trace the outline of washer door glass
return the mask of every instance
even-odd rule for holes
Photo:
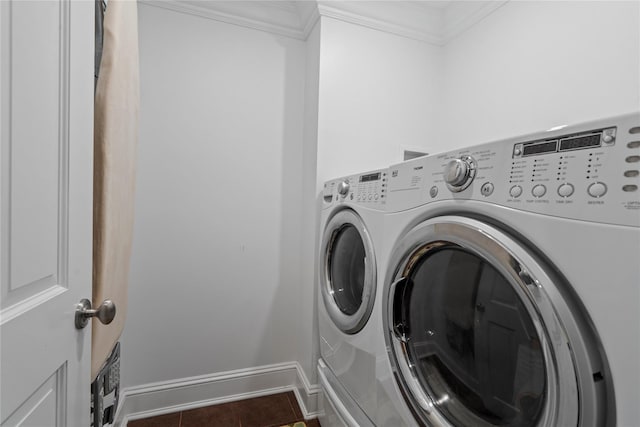
[[[478,427],[510,426],[527,427],[583,425],[603,425],[599,417],[606,412],[606,396],[594,382],[599,364],[594,353],[585,358],[586,353],[575,354],[574,349],[598,348],[588,341],[592,336],[567,303],[569,294],[559,292],[562,281],[546,263],[509,235],[487,223],[459,216],[443,216],[428,220],[416,226],[393,247],[384,296],[384,313],[385,337],[396,379],[417,419],[428,425]]]
[[[503,425],[527,427],[537,425],[544,406],[546,379],[544,356],[532,319],[508,280],[491,265],[477,255],[457,247],[444,247],[420,258],[410,272],[408,279],[412,284],[412,291],[406,307],[406,324],[411,333],[407,347],[410,357],[415,364],[418,381],[431,392],[434,400],[441,402],[440,411],[453,425]]]
[[[357,229],[352,224],[346,224],[336,231],[331,251],[328,257],[329,279],[329,285],[338,308],[347,315],[354,315],[361,306],[365,279],[365,266],[366,256],[363,241]]]
[[[330,219],[325,227],[322,246],[324,265],[320,272],[322,298],[328,313],[336,326],[344,332],[351,334],[358,332],[366,323],[372,310],[375,297],[376,281],[376,265],[372,242],[368,232],[361,218],[353,210],[345,209],[338,212]]]

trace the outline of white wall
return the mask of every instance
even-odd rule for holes
[[[429,142],[436,130],[436,112],[438,108],[441,58],[439,48],[425,43],[322,16],[322,30],[320,60],[320,78],[317,167],[318,183],[340,176],[388,166],[392,163],[402,161],[404,148],[416,149],[429,147]]]
[[[309,346],[307,323],[298,323],[303,307],[299,302],[308,298],[300,282],[302,207],[302,149],[305,70],[305,43],[299,41],[141,4],[139,8],[141,79],[141,109],[136,212],[128,320],[123,337],[122,377],[124,387],[300,359]]]
[[[442,134],[438,151],[459,147],[546,129],[556,125],[574,123],[631,111],[640,107],[640,15],[638,2],[590,1],[510,1],[478,24],[444,46],[444,84]]]

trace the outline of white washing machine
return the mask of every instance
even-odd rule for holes
[[[343,425],[373,425],[376,411],[376,355],[379,351],[382,323],[378,286],[384,275],[384,261],[379,255],[383,239],[382,226],[386,203],[387,170],[378,170],[333,180],[326,183],[322,195],[321,226],[321,245],[319,251],[319,276],[318,317],[321,357],[318,367],[320,380],[325,399],[324,416],[319,418],[324,427]]]
[[[636,113],[425,157],[390,167],[384,231],[391,252],[383,292],[383,323],[388,356],[385,363],[378,363],[378,425],[483,426],[604,426],[635,427],[640,423],[640,154],[640,114]]]

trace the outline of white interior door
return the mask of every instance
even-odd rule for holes
[[[93,92],[94,10],[93,1],[48,0],[44,1],[14,1],[0,0],[0,69],[1,197],[1,240],[0,367],[1,371],[0,422],[1,426],[88,426],[90,421],[90,356],[91,326],[78,331],[74,324],[75,305],[83,298],[91,299],[93,124]]]

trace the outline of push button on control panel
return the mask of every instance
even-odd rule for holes
[[[559,196],[563,197],[564,198],[569,197],[574,193],[574,189],[573,185],[568,183],[565,183],[559,186],[557,191]]]
[[[490,196],[493,192],[494,190],[494,186],[492,183],[488,182],[487,182],[482,185],[481,190],[482,195],[483,195],[486,197]]]
[[[511,187],[509,193],[512,198],[516,198],[520,197],[523,191],[521,186],[517,185],[515,185]]]
[[[532,188],[532,195],[537,198],[539,198],[545,195],[546,193],[546,188],[544,185],[540,184],[536,185]]]
[[[598,198],[599,198],[605,195],[607,191],[607,187],[604,183],[600,182],[595,182],[597,183],[592,183],[588,188],[588,193],[591,197]]]
[[[431,198],[435,198],[437,196],[438,192],[438,188],[436,186],[432,186],[430,189],[429,193],[431,197]]]

